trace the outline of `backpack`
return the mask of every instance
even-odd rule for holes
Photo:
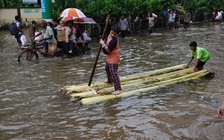
[[[18,33],[17,25],[15,24],[18,22],[14,22],[9,26],[9,30],[12,36],[13,35],[17,35]]]

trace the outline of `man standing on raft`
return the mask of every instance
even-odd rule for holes
[[[117,95],[121,93],[122,93],[122,91],[120,83],[120,79],[118,73],[118,66],[120,63],[120,55],[118,50],[119,46],[118,35],[120,31],[118,27],[114,26],[115,27],[112,27],[111,31],[107,40],[106,45],[102,39],[101,38],[100,43],[102,46],[104,53],[107,54],[106,60],[106,64],[105,69],[107,73],[108,83],[114,83],[114,87],[115,91],[111,94]]]
[[[193,69],[193,73],[194,72],[197,70],[202,70],[205,63],[209,60],[210,56],[210,53],[205,49],[201,47],[197,47],[197,43],[194,41],[192,41],[189,45],[190,47],[192,56],[189,62],[188,61],[187,67],[188,67],[194,58],[195,55],[197,57],[197,61]]]

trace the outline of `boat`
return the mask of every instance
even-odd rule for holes
[[[112,93],[114,90],[113,84],[109,83],[99,82],[93,82],[89,87],[88,84],[81,84],[75,85],[65,86],[61,88],[61,91],[73,101],[80,101],[80,103],[84,105],[89,104],[97,103],[105,101],[123,97],[130,96],[134,94],[138,94],[152,90],[158,89],[164,87],[178,83],[180,83],[198,79],[204,77],[211,75],[214,76],[214,73],[208,70],[202,70],[194,72],[193,73],[193,68],[189,68],[184,64],[180,64],[182,65],[173,66],[161,69],[154,70],[120,77],[121,85],[123,91],[121,94],[117,95],[113,95]]]

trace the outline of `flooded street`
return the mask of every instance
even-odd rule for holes
[[[224,54],[223,40],[224,38],[224,24],[221,25],[208,23],[203,25],[193,25],[187,30],[182,29],[171,31],[160,29],[155,29],[154,33],[150,35],[145,31],[129,35],[124,39],[120,39],[121,64],[119,67],[119,72],[120,76],[148,71],[177,65],[187,63],[191,56],[188,44],[192,41],[196,41],[198,45],[205,48],[210,52],[211,56],[210,60],[205,65],[205,69],[215,72],[215,77],[212,79],[203,78],[195,81],[177,84],[163,88],[127,97],[95,104],[81,106],[78,102],[72,102],[59,91],[63,86],[84,83],[88,84],[93,66],[99,47],[98,41],[91,43],[91,54],[81,55],[77,57],[61,59],[62,58],[43,58],[42,56],[38,62],[17,63],[18,51],[16,41],[14,37],[10,35],[8,31],[0,31],[0,109],[0,140],[16,139],[31,140],[47,139],[96,140],[170,140],[176,139],[195,140],[222,140],[224,136],[224,119],[218,118],[216,114],[222,100],[224,101]],[[93,81],[105,81],[106,75],[104,68],[105,64],[105,55],[101,53],[94,76]],[[191,67],[196,63],[193,60]]]

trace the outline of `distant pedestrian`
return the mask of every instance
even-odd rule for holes
[[[191,20],[191,13],[187,10],[186,9],[184,16],[184,26],[183,24],[184,29],[187,29],[189,26],[189,24]]]
[[[27,18],[25,18],[25,26],[27,27],[29,24]]]
[[[140,23],[140,19],[138,15],[137,15],[132,23],[132,30],[136,31],[139,30],[141,29],[139,28],[140,26],[139,27]]]
[[[119,21],[119,25],[121,33],[122,38],[124,38],[126,36],[126,32],[129,31],[128,21],[127,20],[124,16],[125,15],[122,15]]]
[[[220,6],[217,6],[215,10],[215,18],[217,16],[219,11],[220,11]]]
[[[18,32],[19,33],[15,34],[15,39],[16,37],[18,45],[20,48],[22,43],[20,39],[23,33],[22,29],[21,18],[19,16],[15,16],[15,20],[14,23],[16,23],[17,28]]]
[[[175,29],[179,29],[180,19],[180,11],[178,10],[175,11],[176,14],[175,19],[175,23],[174,27]]]
[[[210,58],[210,53],[205,49],[201,47],[197,47],[197,43],[194,41],[192,41],[189,45],[189,46],[191,50],[191,54],[192,56],[190,60],[187,65],[187,67],[188,67],[194,58],[195,55],[197,58],[196,64],[195,65],[193,69],[193,73],[194,72],[197,70],[202,70],[204,65]]]
[[[175,23],[174,24],[175,20],[175,17],[176,15],[173,10],[172,10],[168,12],[168,24],[169,30],[173,30],[174,25]]]
[[[216,17],[215,16],[215,20],[219,23],[221,23],[223,18],[223,11],[219,10]]]
[[[148,20],[148,30],[150,35],[153,31],[153,28],[155,24],[157,16],[157,15],[153,13],[149,13],[147,18]]]

